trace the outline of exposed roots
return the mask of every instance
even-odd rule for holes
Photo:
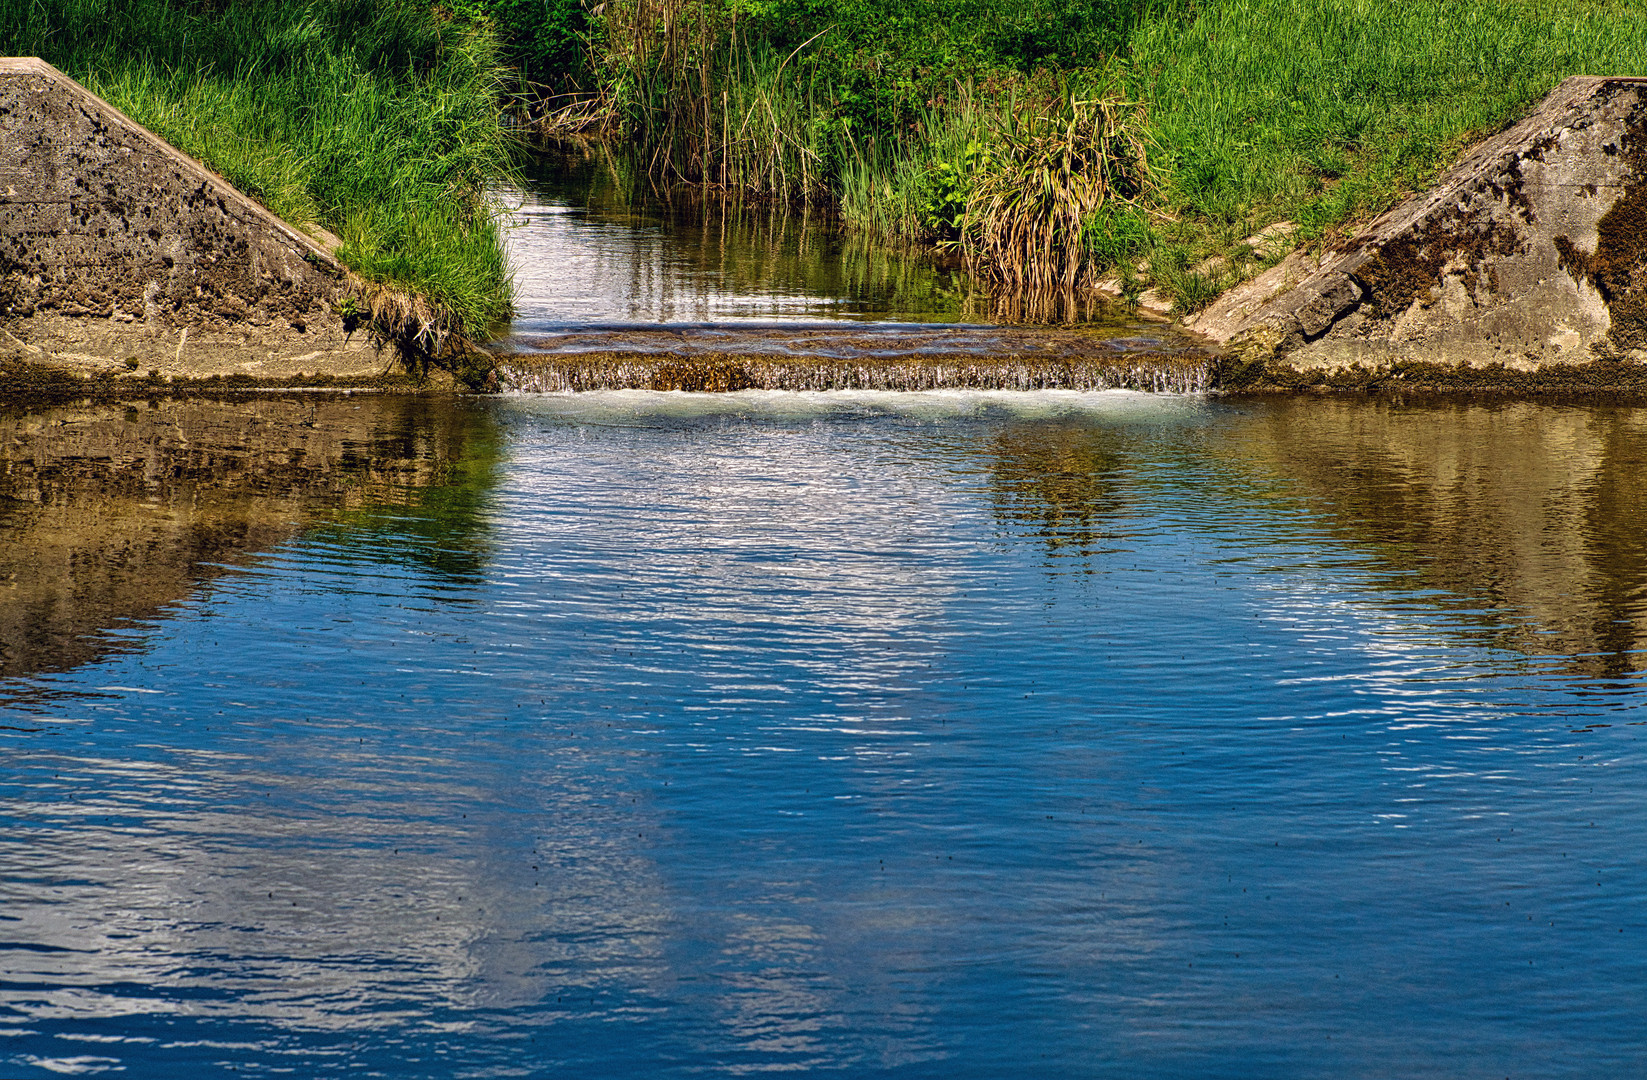
[[[460,331],[454,314],[420,294],[365,280],[350,273],[343,305],[346,329],[352,330],[351,321],[368,323],[373,332],[396,347],[407,370],[425,375],[431,365],[448,370],[472,390],[495,391],[498,387],[494,358]]]

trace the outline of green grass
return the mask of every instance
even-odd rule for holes
[[[895,6],[863,0],[611,0],[591,22],[593,107],[603,111],[609,131],[642,147],[657,176],[829,203],[849,227],[875,234],[959,246],[1000,284],[1057,287],[1115,272],[1129,293],[1151,286],[1189,311],[1281,256],[1280,244],[1256,250],[1241,241],[1272,223],[1291,220],[1302,243],[1328,242],[1432,182],[1470,143],[1506,126],[1569,74],[1647,74],[1647,25],[1638,0],[1103,0],[1059,5],[1039,0],[916,0]],[[1128,140],[1138,135],[1144,152],[1104,182],[1105,198],[1076,192],[1090,159],[1069,170],[1076,139],[1052,137],[1071,97],[1101,102]],[[1014,250],[1004,234],[1034,238]]]
[[[372,285],[422,299],[398,307],[420,314],[425,346],[452,330],[478,337],[509,312],[510,290],[499,230],[483,194],[488,180],[508,173],[513,146],[499,119],[498,98],[505,75],[486,25],[453,19],[430,5],[359,0],[0,0],[0,53],[42,56],[299,227],[318,225],[342,237],[339,259]]]
[[[1127,58],[1129,93],[1146,104],[1155,150],[1152,161],[1161,184],[1158,207],[1178,219],[1154,230],[1160,284],[1193,307],[1209,298],[1203,283],[1175,284],[1172,276],[1210,256],[1228,257],[1219,285],[1257,269],[1240,239],[1277,220],[1295,221],[1305,242],[1329,238],[1430,184],[1472,142],[1505,127],[1568,75],[1647,73],[1647,26],[1638,4],[1600,0],[1402,0],[1207,0],[1158,9],[1134,33]]]

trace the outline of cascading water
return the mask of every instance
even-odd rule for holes
[[[1121,389],[1188,394],[1206,392],[1211,370],[1206,358],[1141,353],[1127,358],[1043,359],[1014,356],[914,355],[894,359],[701,355],[652,355],[598,353],[560,358],[510,358],[501,369],[506,387],[519,392],[556,393],[613,389],[678,390],[704,392],[751,390],[871,390],[904,391],[947,389],[1004,390],[1098,390]]]
[[[607,176],[561,163],[521,190],[504,194],[512,209],[508,243],[517,292],[518,318],[493,350],[504,387],[515,392],[554,393],[615,389],[726,391],[745,390],[1134,390],[1195,395],[1210,388],[1214,356],[1205,347],[1163,323],[1096,307],[1087,322],[1059,328],[1006,327],[981,323],[988,307],[960,269],[940,266],[919,255],[862,245],[823,225],[722,203],[684,207],[619,196]]]

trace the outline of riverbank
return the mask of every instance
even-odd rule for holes
[[[588,23],[583,102],[547,102],[540,120],[547,129],[595,128],[637,145],[656,176],[832,205],[849,228],[963,250],[1001,286],[1103,286],[1118,294],[1190,314],[1295,249],[1329,245],[1434,180],[1473,142],[1506,126],[1569,75],[1647,72],[1647,31],[1624,5],[1599,0],[1373,3],[1362,0],[1210,0],[1200,3],[1095,2],[1051,6],[1025,0],[923,0],[891,12],[851,0],[728,5],[719,0],[639,0],[604,6]]]
[[[224,4],[155,0],[92,6],[74,0],[0,0],[0,55],[41,57],[328,249],[356,280],[348,315],[365,321],[415,359],[442,355],[454,337],[481,337],[511,310],[508,278],[497,221],[485,195],[486,185],[509,170],[513,139],[500,122],[499,101],[508,77],[488,23],[456,18],[434,5],[372,0],[253,0]]]

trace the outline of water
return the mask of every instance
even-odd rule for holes
[[[0,684],[0,1074],[694,1077],[805,1070],[850,1076],[1447,1077],[1634,1075],[1647,1068],[1643,709],[1647,409],[1524,404],[1415,406],[1354,400],[1234,401],[1121,393],[614,393],[440,402],[377,397],[78,408],[0,417],[4,669]]]
[[[656,193],[623,161],[598,152],[550,154],[539,159],[520,190],[500,192],[501,201],[512,209],[511,266],[518,291],[516,333],[545,333],[622,327],[759,326],[852,322],[870,333],[883,323],[910,325],[961,322],[987,301],[963,272],[912,252],[863,243],[816,216],[791,214],[787,207],[701,196],[691,188]]]
[[[1160,389],[1200,389],[1210,357],[1201,343],[1155,319],[1096,301],[1057,297],[1038,303],[990,298],[961,268],[919,252],[878,245],[816,217],[792,215],[785,207],[706,197],[687,189],[663,198],[632,178],[621,161],[600,155],[545,157],[522,189],[497,193],[508,212],[508,238],[518,317],[491,349],[503,357],[506,383],[528,391],[601,388],[698,389],[657,368],[682,357],[732,359],[740,386],[776,389],[923,388],[946,359],[972,369],[946,381],[960,386]],[[1035,323],[1062,323],[1057,333]]]

